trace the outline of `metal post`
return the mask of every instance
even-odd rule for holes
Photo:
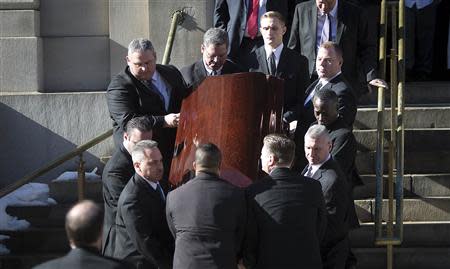
[[[178,10],[174,12],[172,16],[172,20],[168,37],[162,62],[162,64],[167,65],[170,61],[170,57],[175,37],[177,26],[177,25],[182,23],[183,19],[184,12],[182,10]]]
[[[79,156],[79,160],[78,173],[78,179],[77,183],[78,191],[78,200],[80,201],[84,199],[85,197],[85,173],[83,156],[82,152]]]

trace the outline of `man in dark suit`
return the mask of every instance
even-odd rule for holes
[[[153,134],[153,139],[157,141],[164,158],[166,171],[168,175],[170,167],[176,133],[176,129],[179,119],[179,114],[182,99],[188,95],[181,73],[174,66],[156,64],[156,54],[152,44],[148,39],[139,38],[131,41],[128,48],[127,63],[126,69],[113,77],[108,87],[106,95],[110,115],[113,121],[114,139],[116,146],[120,146],[125,128],[127,122],[134,117],[143,116],[155,118],[155,128]]]
[[[291,33],[288,47],[297,51],[308,58],[309,64],[309,72],[313,80],[316,78],[315,73],[316,70],[315,65],[319,46],[326,41],[334,41],[342,47],[343,52],[343,64],[342,71],[346,78],[348,78],[357,97],[367,92],[368,88],[364,86],[368,81],[371,85],[387,87],[386,82],[376,78],[377,56],[376,35],[369,32],[368,21],[368,17],[365,13],[364,9],[358,6],[351,1],[343,0],[312,0],[306,2],[300,3],[296,6],[293,19]]]
[[[261,153],[261,161],[262,169],[268,176],[254,183],[248,187],[248,227],[244,247],[244,265],[248,268],[296,268],[321,269],[322,265],[319,246],[326,227],[326,212],[320,182],[304,177],[301,174],[290,169],[294,159],[295,143],[287,137],[275,134],[264,137],[264,143]]]
[[[155,268],[171,268],[173,253],[173,239],[167,226],[165,214],[165,193],[159,183],[163,175],[163,165],[162,156],[157,147],[157,142],[150,140],[144,140],[139,142],[134,146],[131,154],[135,171],[135,174],[126,185],[121,194],[118,202],[116,220],[116,236],[114,256],[116,258],[127,260],[134,264],[138,269],[143,268],[150,269]]]
[[[347,218],[349,206],[349,193],[346,176],[344,175],[337,162],[333,160],[330,153],[332,148],[332,142],[325,126],[321,125],[313,125],[308,130],[305,136],[305,154],[309,163],[302,172],[304,176],[312,178],[320,182],[327,210],[327,226],[325,235],[320,247],[321,251],[323,266],[324,269],[338,268],[345,268],[346,261],[349,251],[348,228]]]
[[[283,42],[283,36],[286,31],[285,20],[281,14],[275,11],[271,11],[261,15],[261,26],[260,30],[264,40],[264,45],[253,52],[245,59],[245,64],[249,71],[254,72],[260,72],[278,77],[284,80],[284,111],[283,120],[287,123],[295,123],[299,116],[300,108],[304,99],[304,92],[308,84],[307,59],[291,49],[284,47]]]
[[[113,256],[114,252],[115,236],[115,222],[118,200],[123,189],[133,175],[134,173],[134,169],[131,154],[132,147],[138,142],[142,140],[147,140],[152,138],[152,128],[154,123],[152,119],[144,116],[132,118],[127,124],[122,144],[117,148],[111,158],[107,163],[103,171],[102,179],[103,187],[103,195],[105,214],[103,232],[103,249],[102,254],[106,256]]]
[[[314,114],[314,108],[312,102],[315,93],[322,89],[328,89],[334,91],[338,97],[338,115],[351,129],[356,116],[357,108],[356,99],[349,84],[345,79],[341,71],[341,67],[343,63],[342,51],[337,43],[333,42],[324,42],[319,48],[316,61],[316,65],[317,73],[319,78],[308,87],[305,93],[305,97],[302,108],[303,108],[302,118],[301,118],[296,131],[296,141],[303,142],[304,135],[312,123],[316,120]],[[305,166],[307,162],[304,156],[303,147],[297,147],[297,167],[301,168]],[[299,146],[303,144],[296,144]]]
[[[184,67],[180,70],[187,85],[189,87],[193,89],[197,88],[200,83],[208,76],[237,73],[243,71],[238,65],[227,59],[227,52],[229,44],[227,32],[218,28],[211,28],[203,35],[203,42],[201,46],[202,59],[188,66]]]
[[[227,31],[228,33],[230,43],[229,50],[229,55],[230,59],[237,63],[241,63],[241,60],[247,56],[250,52],[263,45],[263,40],[258,30],[260,23],[260,16],[268,11],[276,11],[282,14],[284,18],[289,18],[289,0],[216,0],[214,14],[214,27],[220,28]]]
[[[244,191],[220,178],[221,152],[214,144],[207,143],[199,146],[196,151],[193,165],[195,172],[195,177],[180,187],[174,190],[168,195],[166,208],[167,220],[170,229],[175,238],[174,269],[219,268],[237,268],[238,255],[244,234],[246,219],[246,207]]]
[[[318,124],[325,126],[329,133],[332,143],[331,157],[337,162],[347,178],[349,189],[349,202],[348,221],[349,227],[354,229],[359,227],[359,221],[356,213],[353,195],[353,188],[358,185],[364,185],[357,170],[355,163],[357,148],[357,143],[352,131],[338,115],[338,97],[334,91],[327,89],[321,89],[313,96],[314,114]],[[348,268],[352,265],[356,265],[356,258],[350,250],[346,268]]]
[[[34,267],[34,269],[53,269],[57,268],[70,269],[123,269],[132,267],[120,261],[100,255],[102,236],[101,232],[103,223],[103,212],[101,208],[92,201],[85,200],[77,204],[70,209],[66,216],[65,230],[72,250],[66,255],[60,258],[55,259]]]

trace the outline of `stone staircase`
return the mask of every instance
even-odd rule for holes
[[[406,93],[405,126],[405,165],[403,186],[404,194],[404,208],[403,212],[404,228],[403,244],[394,248],[394,269],[419,269],[450,268],[450,82],[407,83]],[[386,248],[374,246],[375,175],[376,121],[376,107],[367,105],[358,110],[354,133],[359,143],[359,150],[357,158],[357,165],[365,185],[355,189],[354,193],[358,214],[363,227],[351,232],[352,247],[359,263],[358,268],[368,269],[377,268],[386,268]],[[389,124],[390,109],[385,115],[386,128]],[[383,214],[383,219],[387,219],[387,210]],[[385,159],[385,171],[387,167],[387,153]],[[386,132],[384,137],[390,137],[390,132]],[[387,199],[385,199],[385,208],[387,208]]]
[[[402,245],[394,248],[394,269],[419,269],[450,268],[450,90],[450,83],[429,82],[431,83],[416,83],[407,85],[405,121],[405,174],[403,186],[404,190],[404,240]],[[31,222],[31,228],[25,231],[11,232],[0,231],[0,234],[7,234],[12,237],[3,243],[12,251],[10,255],[0,256],[0,269],[27,269],[39,263],[65,254],[69,248],[64,229],[64,218],[67,211],[76,200],[77,191],[75,182],[50,183],[50,196],[59,202],[56,206],[7,207],[8,213]],[[359,151],[357,159],[357,165],[366,185],[355,189],[355,196],[358,214],[363,226],[351,232],[352,247],[359,263],[358,269],[386,268],[386,248],[374,246],[374,227],[373,223],[374,211],[375,177],[376,109],[373,105],[365,105],[359,109],[354,132],[359,144]],[[101,182],[87,182],[87,197],[101,202]],[[386,124],[388,124],[388,113],[386,113]]]
[[[9,206],[6,211],[9,215],[16,216],[20,219],[26,219],[31,225],[29,229],[22,231],[0,231],[0,234],[9,235],[10,239],[5,240],[3,243],[12,253],[8,255],[0,256],[0,269],[29,269],[35,265],[63,255],[69,251],[69,246],[64,229],[65,215],[70,208],[77,200],[77,187],[76,182],[49,182],[50,196],[59,203],[51,206]],[[103,204],[101,193],[102,187],[101,181],[86,181],[86,198],[90,199]]]

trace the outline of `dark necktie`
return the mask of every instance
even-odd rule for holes
[[[217,76],[217,71],[213,70],[212,71],[210,74],[210,76]]]
[[[165,100],[163,95],[162,94],[157,88],[152,81],[153,80],[149,80],[147,81],[143,81],[143,82],[149,89],[160,97],[161,101],[165,104]]]
[[[269,56],[268,61],[269,74],[275,76],[276,74],[276,66],[275,55],[273,51]]]
[[[319,82],[317,84],[310,93],[305,100],[304,104],[305,108],[313,98],[316,92],[320,90],[321,89],[323,84],[322,85],[322,81],[319,80]]]
[[[308,165],[308,168],[306,173],[305,174],[306,177],[311,177],[312,175],[312,166],[310,165]]]
[[[165,196],[163,191],[159,183],[158,182],[156,189],[156,190],[159,194],[162,200],[165,201]]]

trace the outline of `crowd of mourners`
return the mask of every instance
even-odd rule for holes
[[[377,75],[377,33],[371,26],[371,18],[356,0],[312,0],[308,1],[268,0],[215,0],[214,27],[205,32],[200,47],[202,59],[179,70],[174,66],[157,64],[157,56],[151,41],[142,37],[130,41],[124,70],[112,78],[106,93],[108,107],[113,124],[115,149],[102,174],[104,209],[90,201],[80,202],[67,213],[65,229],[72,249],[67,255],[35,267],[42,268],[177,268],[288,268],[357,268],[357,260],[350,247],[349,230],[359,228],[352,192],[354,187],[363,184],[355,165],[357,143],[352,132],[357,110],[357,101],[373,87],[387,87],[387,83]],[[182,101],[198,88],[206,77],[244,72],[260,72],[283,80],[284,98],[282,119],[285,133],[266,135],[262,142],[260,162],[264,175],[245,188],[239,188],[221,178],[222,150],[213,143],[197,143],[192,167],[193,177],[181,186],[171,190],[168,180]],[[434,17],[438,0],[406,0],[406,37],[413,41],[406,43],[408,76],[424,78],[430,75],[433,48],[428,42],[433,39],[434,29],[429,16]]]

